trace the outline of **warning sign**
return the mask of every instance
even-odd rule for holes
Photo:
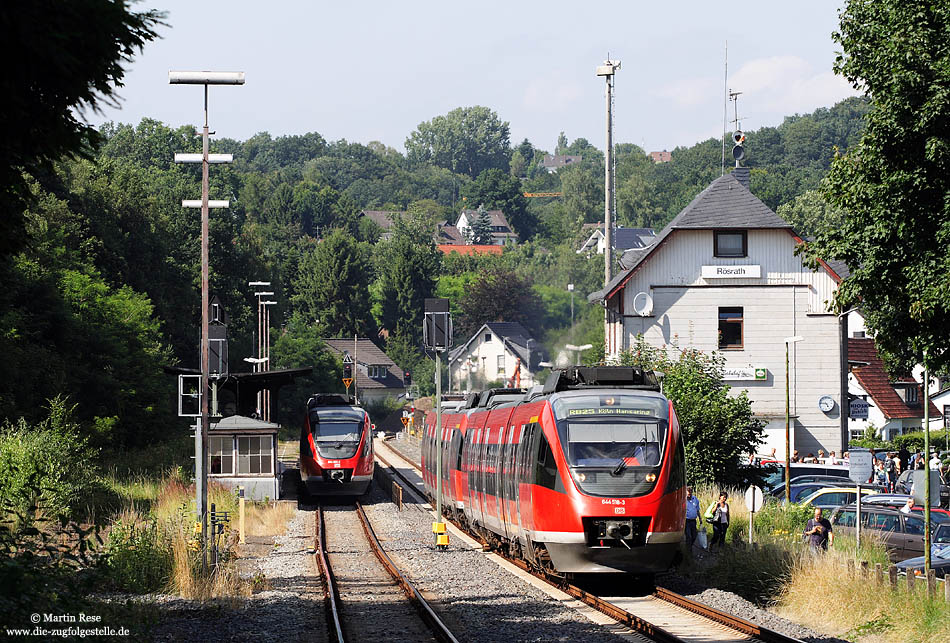
[[[404,416],[400,418],[404,427],[408,426],[410,419],[409,417],[405,416]]]
[[[347,389],[350,387],[353,381],[353,378],[342,378],[342,381]]]
[[[343,362],[341,363],[347,364],[351,364],[353,363],[353,359],[349,353],[348,352],[344,352]]]

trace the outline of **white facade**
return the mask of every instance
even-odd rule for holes
[[[453,352],[449,364],[449,376],[450,390],[468,392],[484,388],[487,383],[501,381],[503,385],[514,376],[519,357],[501,337],[491,331],[487,326],[483,326],[461,351]],[[535,374],[530,372],[526,363],[523,359],[520,364],[520,387],[528,387],[543,383],[535,380]],[[529,340],[531,349],[540,350],[540,345],[534,340]]]
[[[865,400],[868,404],[868,418],[860,418],[848,417],[848,424],[849,434],[852,439],[861,439],[869,425],[879,429],[881,440],[890,441],[906,432],[920,430],[922,426],[922,420],[918,418],[887,418],[875,402],[872,396],[863,388],[854,375],[849,373],[848,378],[848,391],[851,396]],[[942,419],[938,418],[935,424],[933,428],[942,427]]]
[[[803,454],[844,450],[840,424],[841,399],[839,318],[828,309],[837,283],[827,270],[811,271],[794,252],[797,241],[787,228],[747,229],[747,256],[739,258],[714,258],[714,231],[710,229],[675,229],[635,268],[622,290],[610,300],[611,315],[606,328],[607,351],[610,357],[630,348],[639,334],[651,345],[673,349],[695,348],[707,353],[720,350],[728,373],[726,381],[736,391],[747,390],[755,414],[767,422],[765,452],[775,448],[779,454],[785,454],[786,337],[802,336],[805,340],[790,345],[788,386],[791,421],[791,448]],[[720,308],[742,309],[742,348],[719,349]],[[819,409],[819,399],[829,396],[834,403],[828,412]],[[745,267],[745,271],[730,269],[720,276],[713,276],[721,266]],[[652,298],[652,310],[643,304]]]

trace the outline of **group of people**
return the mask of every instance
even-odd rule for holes
[[[936,452],[932,452],[929,462],[920,448],[913,454],[903,446],[899,451],[886,453],[883,459],[875,458],[875,470],[868,482],[884,485],[888,491],[893,491],[898,478],[903,471],[910,470],[923,470],[928,469],[938,471],[942,480],[945,474],[943,464]]]
[[[728,502],[728,495],[725,491],[721,491],[717,500],[711,504],[703,514],[703,518],[713,526],[713,536],[708,545],[711,552],[717,545],[720,549],[725,543],[725,538],[730,518],[730,508]],[[698,498],[693,494],[692,487],[688,486],[686,502],[686,527],[685,534],[687,543],[690,550],[697,539],[698,533],[697,520],[699,516],[700,506]]]
[[[713,526],[713,536],[708,545],[710,551],[717,547],[721,549],[725,542],[726,534],[730,520],[730,508],[728,502],[728,493],[721,490],[718,499],[709,505],[703,515],[704,519]],[[812,518],[808,520],[803,533],[814,551],[825,551],[833,542],[833,533],[830,521],[823,517],[821,508],[816,507]],[[698,535],[697,519],[699,518],[700,504],[698,499],[693,493],[692,487],[687,486],[685,539],[688,547],[691,552]],[[901,509],[906,513],[911,511],[913,507],[913,500],[908,500],[908,506]]]

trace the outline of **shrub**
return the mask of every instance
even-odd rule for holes
[[[86,438],[80,435],[79,426],[70,419],[76,406],[68,406],[64,398],[58,397],[49,401],[49,414],[46,420],[31,426],[22,418],[14,422],[6,422],[0,430],[0,485],[7,500],[15,499],[20,512],[25,511],[36,499],[33,494],[39,494],[39,503],[50,516],[69,516],[97,484],[94,463],[97,451],[89,447]]]
[[[899,449],[904,446],[910,451],[923,450],[924,446],[924,431],[921,430],[896,436],[893,441],[894,448]],[[947,449],[947,436],[945,430],[931,430],[929,438],[931,448],[941,450]]]
[[[131,512],[114,523],[110,532],[103,561],[104,566],[110,579],[118,589],[135,593],[146,593],[160,590],[166,586],[170,577],[172,566],[172,552],[166,536],[159,527],[154,517],[144,518]]]

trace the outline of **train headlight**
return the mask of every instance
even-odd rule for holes
[[[648,473],[645,477],[646,482],[652,483],[655,482],[656,478],[656,474],[652,473]]]
[[[585,473],[581,472],[580,472],[576,474],[576,479],[580,482],[585,482],[587,477]]]

